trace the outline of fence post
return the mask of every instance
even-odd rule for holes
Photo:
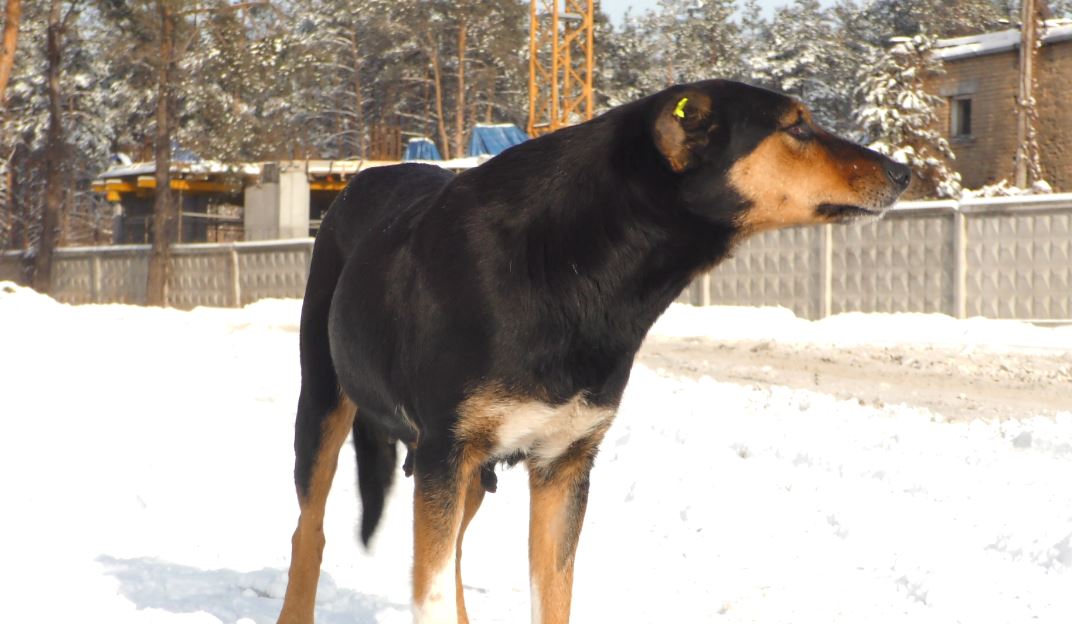
[[[832,224],[823,224],[819,232],[819,294],[818,317],[824,318],[832,315],[832,284],[833,228]]]
[[[233,243],[229,250],[229,263],[230,291],[231,305],[234,307],[241,307],[241,287],[239,269],[239,262],[237,249]]]
[[[90,303],[102,303],[102,294],[101,275],[102,271],[100,253],[94,253],[91,257],[90,292]]]
[[[967,242],[968,238],[965,215],[958,204],[953,214],[953,311],[955,318],[962,319],[967,317],[966,305],[967,291]]]

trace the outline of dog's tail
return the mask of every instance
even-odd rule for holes
[[[313,470],[322,439],[324,420],[337,404],[340,394],[337,374],[330,353],[328,321],[333,296],[345,263],[345,256],[334,236],[335,218],[330,210],[315,241],[300,322],[300,357],[302,378],[295,432],[295,481],[299,492],[303,497],[308,495]],[[357,456],[358,483],[363,509],[360,534],[363,543],[367,545],[382,515],[387,492],[392,484],[397,460],[396,442],[381,425],[379,416],[359,404],[353,427],[353,441]]]
[[[353,440],[356,456],[358,486],[362,505],[362,515],[360,533],[363,544],[367,547],[382,515],[387,494],[393,482],[397,461],[397,442],[381,427],[377,425],[376,418],[368,414],[363,417],[360,411],[353,427]]]

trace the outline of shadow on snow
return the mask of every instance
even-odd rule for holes
[[[226,569],[206,570],[149,558],[118,559],[103,554],[97,560],[108,574],[119,580],[119,592],[134,603],[138,609],[157,609],[173,613],[189,613],[206,612],[228,624],[246,617],[257,624],[270,624],[275,622],[281,608],[287,580],[287,570],[267,569],[245,573]],[[390,603],[378,597],[338,588],[328,574],[322,572],[317,595],[316,620],[322,624],[376,624],[378,613],[386,609],[405,611],[405,606]]]

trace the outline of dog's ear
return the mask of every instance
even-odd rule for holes
[[[701,153],[708,143],[710,134],[715,128],[714,116],[712,112],[712,99],[707,95],[699,91],[689,90],[676,93],[661,102],[654,124],[653,137],[655,145],[673,171],[681,173],[693,168],[698,163]]]

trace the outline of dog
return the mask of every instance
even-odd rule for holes
[[[405,473],[414,475],[413,613],[415,622],[467,622],[460,567],[463,535],[487,491],[495,491],[495,464],[524,462],[528,470],[531,502],[529,536],[532,622],[558,624],[569,620],[575,552],[584,517],[594,457],[619,405],[637,352],[649,328],[692,279],[712,268],[747,236],[775,228],[842,222],[881,215],[910,183],[910,168],[820,129],[800,100],[745,84],[714,80],[680,85],[618,107],[594,119],[517,145],[478,167],[455,175],[431,165],[403,164],[366,170],[353,177],[331,206],[316,237],[300,322],[301,387],[295,430],[295,478],[300,510],[280,623],[311,623],[322,552],[325,504],[341,448],[352,430],[363,511],[360,534],[366,545],[378,523],[397,464],[397,441],[406,447]]]

